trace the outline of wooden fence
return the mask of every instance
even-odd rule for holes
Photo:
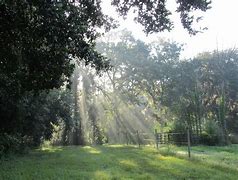
[[[188,155],[189,159],[191,156],[191,141],[194,145],[195,144],[199,142],[199,138],[198,136],[194,134],[190,134],[190,132],[188,129],[186,133],[158,133],[156,129],[155,131],[155,141],[157,149],[158,149],[160,144],[170,144],[183,145],[187,145]]]
[[[190,158],[191,150],[191,144],[198,144],[199,140],[199,138],[198,136],[194,134],[190,134],[189,130],[186,131],[188,132],[182,133],[158,133],[157,130],[155,130],[154,135],[137,130],[133,132],[121,132],[121,138],[119,139],[124,139],[122,140],[124,141],[119,143],[124,143],[128,145],[131,144],[137,144],[139,148],[142,145],[146,145],[150,144],[150,145],[154,144],[156,146],[157,150],[161,144],[168,144],[183,145],[187,145],[188,147],[188,155]]]
[[[155,139],[158,144],[170,144],[183,145],[187,145],[188,141],[188,132],[184,133],[157,133],[157,131],[155,131]],[[198,144],[200,137],[195,134],[189,134],[189,138],[191,143],[194,144]]]
[[[161,144],[170,144],[183,145],[187,145],[188,155],[188,157],[191,157],[191,144],[196,144],[199,142],[199,138],[198,136],[194,134],[190,134],[189,130],[188,129],[186,133],[158,133],[155,129],[154,136],[153,138],[153,134],[151,138],[151,134],[143,132],[141,132],[137,130],[135,133],[130,133],[130,136],[128,136],[128,133],[125,133],[125,136],[127,140],[127,144],[131,144],[129,142],[133,142],[132,144],[138,144],[138,147],[142,146],[140,145],[144,145],[151,144],[149,145],[155,144],[156,148],[158,149]],[[133,141],[132,141],[128,137],[133,138]]]

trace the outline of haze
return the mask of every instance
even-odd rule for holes
[[[181,54],[182,57],[191,58],[197,54],[205,51],[222,50],[230,48],[235,48],[238,41],[238,37],[235,35],[238,31],[238,26],[235,20],[238,15],[237,6],[238,8],[238,1],[234,0],[229,0],[225,1],[219,0],[212,0],[212,8],[205,13],[202,13],[203,17],[203,20],[197,24],[197,26],[206,27],[209,29],[194,36],[190,36],[186,30],[182,26],[180,22],[179,15],[174,13],[172,16],[175,23],[174,24],[175,28],[170,32],[157,33],[147,36],[143,33],[143,29],[140,24],[136,24],[133,20],[133,14],[131,13],[125,21],[115,12],[115,8],[110,5],[110,0],[104,0],[102,6],[104,13],[112,16],[120,22],[120,26],[117,30],[123,29],[127,29],[133,33],[133,36],[146,42],[150,42],[158,38],[163,38],[171,40],[184,44],[184,50]],[[174,1],[168,0],[168,4],[173,14],[176,5]]]

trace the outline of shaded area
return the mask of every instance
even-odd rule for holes
[[[237,166],[238,160],[237,155],[238,153],[237,146],[209,148],[204,146],[193,147],[192,160],[187,159],[186,154],[186,148],[182,147],[168,146],[160,147],[159,152],[152,147],[146,147],[138,148],[134,146],[111,145],[109,146],[97,146],[93,147],[89,146],[82,147],[78,146],[45,148],[33,151],[29,155],[22,157],[17,157],[10,159],[0,161],[1,168],[0,171],[0,179],[236,179],[238,172]]]

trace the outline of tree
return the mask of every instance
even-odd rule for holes
[[[21,92],[33,90],[50,89],[54,87],[58,88],[72,74],[72,66],[70,62],[73,58],[77,57],[83,60],[88,64],[92,62],[97,69],[104,67],[103,59],[94,49],[94,41],[97,36],[96,28],[104,26],[106,28],[110,27],[104,23],[109,19],[101,13],[101,9],[97,7],[98,3],[94,3],[85,1],[80,1],[77,5],[66,1],[59,2],[55,1],[3,1],[1,4],[1,25],[0,30],[1,34],[1,71],[9,74],[19,81],[21,88]]]
[[[217,144],[228,144],[228,133],[237,133],[237,82],[237,54],[237,50],[229,50],[221,52],[202,53],[193,59],[181,60],[179,56],[182,46],[174,42],[161,41],[148,44],[134,39],[131,33],[124,31],[119,42],[100,42],[97,47],[102,52],[112,59],[112,71],[108,73],[108,80],[112,87],[114,94],[111,99],[114,110],[112,114],[118,114],[114,119],[119,122],[117,128],[132,130],[125,122],[121,115],[120,109],[121,105],[126,106],[128,105],[133,107],[137,106],[145,108],[142,110],[147,113],[145,118],[153,117],[163,126],[173,121],[173,126],[171,130],[174,132],[186,132],[186,128],[189,128],[191,133],[201,138],[200,142],[212,145]],[[126,127],[123,126],[123,122]]]
[[[106,31],[115,26],[113,19],[103,14],[101,10],[100,0],[79,0],[71,1],[41,0],[37,1],[25,0],[1,0],[0,3],[0,103],[0,115],[1,119],[0,126],[0,131],[6,133],[13,134],[27,135],[26,131],[18,127],[26,126],[31,129],[32,123],[24,125],[27,112],[22,111],[21,107],[21,102],[27,97],[39,98],[42,91],[46,92],[54,88],[59,88],[66,85],[69,85],[70,77],[73,72],[74,65],[72,63],[74,59],[85,62],[85,65],[90,65],[98,71],[104,69],[108,69],[110,62],[95,50],[95,41],[98,36],[97,28],[102,28]],[[116,6],[123,15],[126,15],[131,7],[139,7],[139,12],[138,21],[144,25],[147,33],[162,31],[166,29],[170,29],[172,24],[168,19],[169,12],[165,9],[165,1],[154,2],[153,4],[140,1],[132,1],[124,3],[122,1],[113,1],[112,4]],[[193,18],[187,15],[190,11],[198,9],[206,11],[210,3],[209,2],[200,0],[201,1],[176,1],[180,4],[178,10],[182,15],[181,17],[190,33],[195,31],[189,30]],[[33,118],[36,122],[42,122],[42,125],[53,123],[53,120],[43,119],[40,121],[36,118]],[[147,10],[143,11],[146,4]],[[146,15],[146,11],[151,15]],[[41,135],[43,139],[46,136]],[[126,7],[122,7],[123,3]]]
[[[94,49],[94,41],[97,36],[96,28],[104,26],[107,30],[112,24],[112,20],[101,12],[100,0],[92,1],[56,1],[52,0],[46,1],[33,1],[14,0],[10,1],[1,1],[0,8],[1,17],[0,20],[0,38],[1,50],[0,54],[1,62],[2,82],[8,82],[8,86],[2,87],[5,89],[14,87],[19,90],[14,93],[19,94],[32,90],[37,91],[41,89],[50,89],[54,87],[60,87],[64,81],[67,81],[72,71],[71,59],[76,57],[86,61],[86,65],[92,62],[92,65],[98,69],[105,67],[108,63],[104,63],[103,58]],[[166,8],[166,1],[135,1],[113,0],[112,3],[122,15],[126,15],[131,8],[136,8],[138,11],[137,21],[143,24],[147,33],[162,31],[171,29],[172,25],[168,17],[171,13]],[[190,28],[194,16],[189,16],[189,12],[197,9],[205,11],[209,8],[210,1],[204,0],[195,1],[179,0],[177,11],[181,13],[181,19],[184,26],[191,33],[196,32]]]
[[[0,62],[0,110],[1,118],[0,127],[2,132],[15,133],[19,132],[25,134],[17,126],[22,123],[24,114],[20,110],[19,105],[22,98],[29,93],[33,92],[36,96],[43,90],[47,90],[60,87],[69,81],[74,66],[71,61],[76,57],[88,64],[90,64],[98,70],[108,67],[108,64],[102,56],[94,50],[94,42],[97,36],[96,28],[101,27],[108,29],[111,21],[107,16],[103,15],[99,6],[100,1],[79,1],[75,3],[68,1],[47,1],[43,0],[39,1],[11,0],[13,1],[1,1],[0,4]]]
[[[151,0],[147,1],[139,0],[113,0],[112,5],[116,6],[117,10],[121,15],[126,16],[130,10],[134,10],[137,14],[135,20],[144,26],[144,30],[147,34],[155,32],[160,32],[166,30],[170,31],[173,27],[173,23],[169,17],[172,13],[167,7],[167,0]],[[175,0],[178,5],[176,12],[180,13],[181,22],[184,28],[191,34],[197,34],[198,30],[192,28],[192,24],[194,23],[194,20],[198,21],[201,20],[201,16],[196,18],[192,15],[190,13],[196,10],[206,11],[210,8],[211,0]]]
[[[165,85],[165,95],[162,102],[177,114],[177,122],[179,128],[175,128],[174,131],[184,130],[181,125],[185,120],[187,123],[191,131],[205,138],[208,144],[226,144],[229,142],[228,137],[228,132],[236,133],[232,127],[237,127],[237,121],[235,120],[236,112],[235,108],[237,104],[237,88],[236,84],[238,72],[237,69],[237,50],[229,50],[221,52],[204,53],[193,59],[185,61],[181,61],[174,70],[176,73],[170,76],[171,81],[168,81]]]
[[[112,86],[111,91],[113,92],[108,93],[112,108],[112,112],[116,125],[117,135],[121,131],[128,131],[128,133],[133,132],[133,128],[140,128],[144,130],[147,129],[147,133],[152,131],[148,130],[154,124],[155,120],[159,123],[166,123],[165,116],[169,115],[161,105],[161,101],[163,81],[168,81],[168,74],[173,73],[173,69],[176,61],[178,61],[181,48],[181,46],[174,42],[161,41],[147,44],[139,40],[134,39],[131,33],[127,31],[120,32],[120,41],[116,42],[99,42],[97,45],[98,50],[106,54],[111,59],[111,63],[113,66],[111,71],[107,73],[109,84]],[[127,110],[129,110],[136,115],[137,120],[135,120],[128,115],[122,115],[126,112],[120,110],[127,106]],[[130,122],[128,125],[128,121],[134,122],[134,126],[130,127]],[[142,127],[135,125],[138,123],[144,124]]]

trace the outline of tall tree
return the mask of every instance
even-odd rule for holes
[[[80,1],[76,2],[66,1],[47,1],[43,0],[37,1],[12,0],[10,1],[1,1],[0,4],[0,63],[0,110],[1,118],[0,127],[3,132],[15,133],[20,131],[19,126],[23,121],[21,112],[18,105],[21,99],[26,94],[32,90],[36,96],[41,90],[48,90],[54,88],[58,88],[68,81],[73,69],[72,59],[78,58],[93,66],[98,70],[107,67],[108,64],[102,56],[94,50],[94,42],[97,36],[96,28],[101,27],[108,29],[110,25],[110,19],[101,12],[100,1]]]

